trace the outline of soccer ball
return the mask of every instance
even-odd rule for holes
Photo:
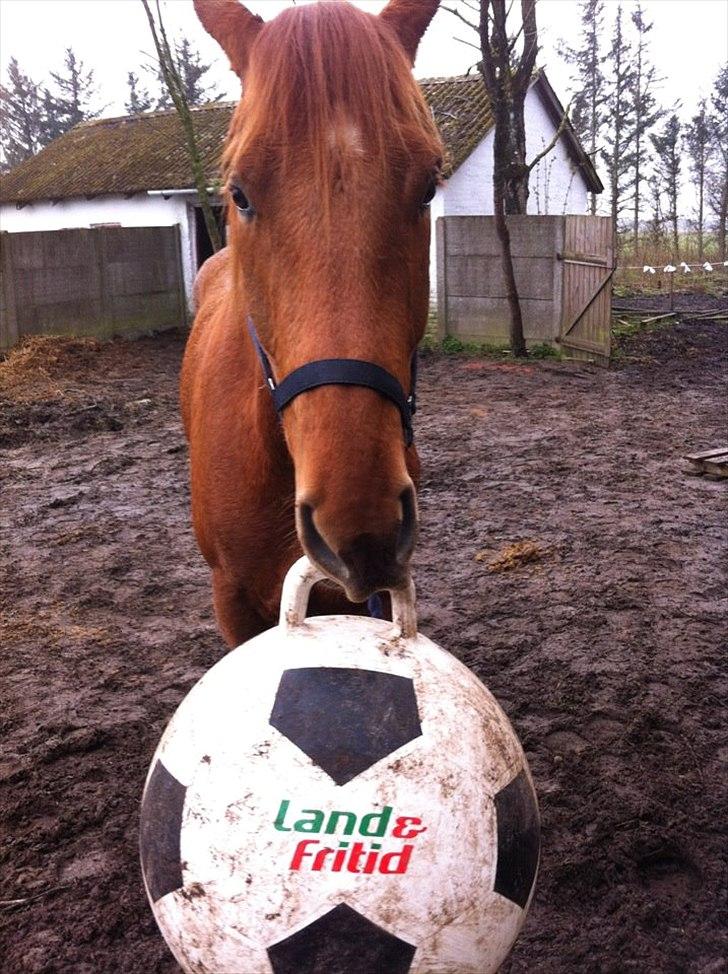
[[[539,858],[539,819],[533,785],[519,741],[495,699],[466,667],[415,630],[413,605],[405,596],[393,595],[394,622],[345,616],[304,619],[308,591],[319,575],[304,558],[292,568],[284,589],[280,625],[229,653],[198,682],[176,711],[153,758],[142,801],[140,848],[145,885],[158,925],[184,971],[214,974],[388,974],[452,972],[483,974],[496,971],[515,941],[531,899]]]

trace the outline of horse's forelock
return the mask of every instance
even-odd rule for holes
[[[263,145],[269,158],[265,162],[284,174],[299,171],[305,151],[310,189],[325,200],[338,162],[332,148],[332,135],[343,125],[361,133],[368,177],[382,185],[395,159],[407,159],[413,152],[435,161],[442,152],[439,136],[428,108],[412,75],[407,56],[393,32],[381,20],[345,3],[324,3],[288,9],[263,28],[252,52],[243,99],[234,116],[222,162],[226,173],[232,171],[241,156]]]

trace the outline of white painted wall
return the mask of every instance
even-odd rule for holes
[[[465,215],[492,215],[493,140],[495,133],[491,130],[443,187],[439,189],[431,208],[433,230],[430,251],[430,292],[435,297],[437,289],[437,268],[435,222],[438,216]],[[562,139],[531,173],[528,212],[541,215],[582,214],[588,210],[588,189],[581,172],[574,167]],[[535,87],[531,87],[526,97],[524,108],[524,119],[526,131],[527,159],[532,159],[548,145],[556,131],[543,105]]]
[[[15,204],[0,205],[0,231],[15,232],[27,232],[88,227],[98,224],[118,224],[125,227],[139,227],[179,225],[185,290],[189,305],[196,268],[196,253],[193,206],[194,192],[172,195],[165,199],[162,195],[138,194],[128,199],[121,195],[111,195],[92,199],[76,198],[55,203],[41,201],[17,208]]]

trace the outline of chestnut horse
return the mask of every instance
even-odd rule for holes
[[[278,415],[269,388],[308,363],[341,358],[409,394],[413,382],[412,365],[428,312],[429,201],[439,178],[442,150],[439,136],[411,71],[418,44],[440,0],[394,0],[376,17],[339,0],[291,8],[266,24],[235,0],[194,0],[202,25],[221,44],[245,89],[231,123],[223,158],[229,245],[204,265],[196,281],[197,313],[182,367],[181,401],[190,450],[193,523],[201,550],[211,568],[216,617],[225,640],[234,647],[275,622],[285,573],[303,549],[339,586],[319,586],[311,603],[314,612],[356,611],[372,593],[405,585],[418,527],[414,485],[420,465],[407,432],[406,410],[375,383],[352,384],[337,375],[295,396]]]

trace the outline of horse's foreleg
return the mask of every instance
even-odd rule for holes
[[[249,604],[244,591],[238,582],[218,569],[214,569],[212,577],[214,607],[219,628],[228,646],[234,648],[270,627]]]

